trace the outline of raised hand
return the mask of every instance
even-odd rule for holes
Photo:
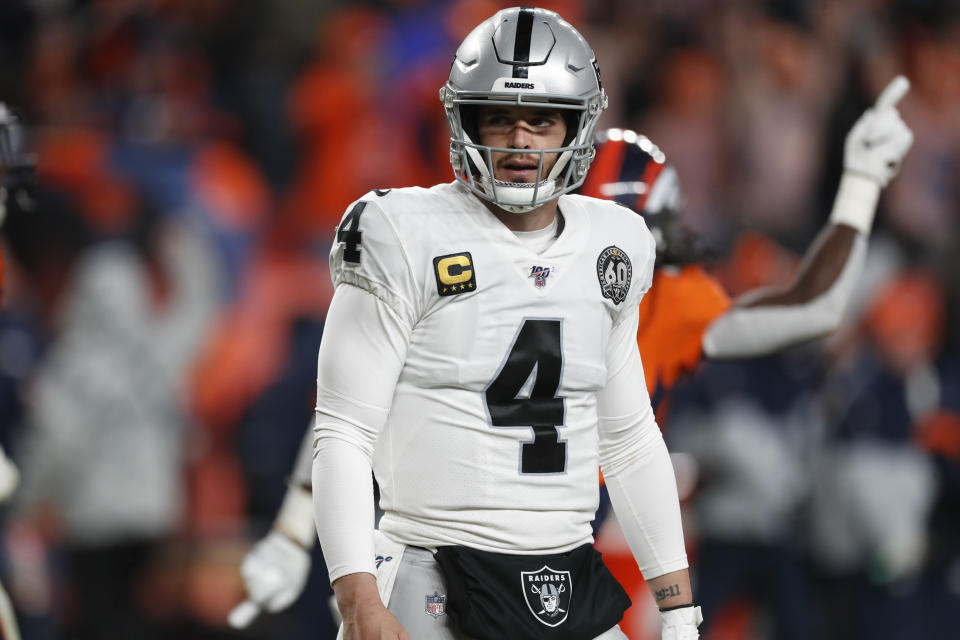
[[[906,77],[899,75],[891,81],[878,98],[874,106],[866,111],[855,124],[848,135],[845,144],[844,167],[846,171],[851,171],[869,178],[884,188],[899,169],[900,163],[913,142],[913,135],[900,116],[897,105],[909,90],[910,84]]]

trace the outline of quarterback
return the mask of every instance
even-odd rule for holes
[[[753,292],[733,304],[717,283],[684,252],[683,237],[676,234],[674,211],[679,194],[676,174],[651,142],[631,132],[611,130],[596,135],[597,157],[581,193],[614,200],[643,215],[656,236],[656,286],[641,304],[637,340],[646,365],[646,387],[658,397],[701,357],[743,357],[767,353],[799,341],[823,335],[836,327],[861,267],[879,191],[895,173],[913,138],[896,111],[896,104],[909,88],[905,78],[897,78],[851,130],[845,149],[845,171],[828,225],[809,251],[799,277],[786,289]],[[301,592],[309,565],[308,550],[316,540],[311,514],[310,471],[313,437],[309,433],[292,477],[293,481],[273,530],[244,561],[243,571],[251,599],[230,619],[237,626],[245,625],[258,610],[278,611],[289,605]],[[511,182],[557,188],[533,175],[534,170],[548,174],[563,160],[540,154],[544,161],[491,154],[486,161],[467,136],[458,137],[455,125],[464,109],[450,113],[455,167],[487,201],[487,187],[504,211],[520,211],[504,199]],[[446,284],[437,280],[438,295],[458,296],[476,286],[473,257],[454,254],[440,257],[449,267]],[[548,219],[546,231],[525,232],[518,229],[513,235],[535,251],[552,244],[558,235],[557,226],[567,224],[568,198],[562,198],[558,216]],[[520,264],[517,271],[532,281],[534,289],[546,291],[562,272],[559,262],[537,258],[531,266]],[[512,216],[490,209],[509,228],[515,228],[545,208]],[[482,133],[496,135],[499,119],[510,115],[510,110],[485,110],[488,126]],[[563,597],[562,591],[546,584],[537,591],[544,600],[543,611]],[[350,231],[360,232],[363,225],[353,225],[349,213],[337,236],[348,243]],[[420,604],[437,612],[446,596],[440,590]],[[392,555],[378,554],[377,567],[392,562]],[[496,180],[498,167],[509,180]],[[387,198],[386,192],[376,192],[372,199]],[[495,177],[492,187],[488,186],[491,172]],[[540,368],[547,363],[533,358]],[[549,119],[549,110],[538,115]]]
[[[505,9],[480,25],[461,43],[440,96],[449,121],[455,182],[430,188],[370,192],[349,208],[338,229],[330,261],[336,288],[319,354],[312,495],[317,529],[343,621],[344,638],[623,638],[617,624],[630,602],[592,547],[591,521],[598,503],[597,466],[603,468],[613,503],[640,567],[664,612],[664,637],[697,638],[698,611],[693,605],[672,466],[647,397],[636,339],[639,303],[652,281],[656,245],[642,218],[614,203],[570,194],[583,183],[591,160],[594,127],[606,103],[594,54],[582,36],[556,14],[536,8]],[[384,515],[375,531],[372,472],[379,484]]]
[[[510,10],[481,25],[461,46],[442,94],[452,131],[452,160],[459,183],[429,190],[374,191],[350,208],[339,228],[332,258],[339,300],[366,291],[377,316],[368,329],[361,320],[373,314],[363,305],[336,331],[361,343],[401,320],[380,351],[371,351],[369,367],[356,373],[324,410],[323,388],[318,402],[317,450],[355,452],[341,447],[353,441],[383,486],[386,513],[370,574],[401,563],[383,545],[409,544],[402,557],[433,562],[426,550],[458,547],[535,556],[569,546],[560,542],[565,527],[580,518],[575,495],[592,501],[583,481],[582,452],[572,452],[575,394],[566,389],[590,387],[585,358],[570,361],[600,325],[589,320],[589,285],[575,272],[575,257],[590,233],[610,214],[616,227],[614,238],[626,238],[631,225],[592,201],[565,195],[583,181],[590,150],[584,144],[598,116],[589,99],[603,103],[599,80],[585,93],[568,77],[533,58],[541,16],[558,43],[548,11]],[[698,266],[690,265],[670,247],[668,222],[677,195],[676,174],[631,132],[605,132],[598,137],[599,153],[583,192],[615,200],[643,215],[656,232],[657,288],[689,294],[679,306],[643,302],[640,321],[633,320],[652,393],[670,386],[702,353],[713,357],[755,355],[822,334],[835,327],[863,258],[878,193],[911,143],[894,105],[908,87],[898,78],[857,124],[846,141],[845,173],[825,236],[808,253],[807,266],[789,290],[755,294],[732,308],[726,296]],[[243,627],[259,611],[285,609],[302,590],[316,536],[311,517],[311,433],[303,448],[274,529],[245,560],[243,571],[251,599],[237,609],[231,623]],[[597,387],[599,458],[641,570],[666,610],[680,589],[668,564],[652,568],[643,558],[660,551],[645,533],[658,520],[640,515],[624,473],[618,480],[609,478],[636,449],[609,449],[605,402],[623,402]],[[383,601],[407,625],[401,606],[440,621],[425,629],[415,625],[414,638],[445,624],[445,586],[396,588],[414,568],[377,581]],[[596,285],[616,314],[617,300],[634,302],[639,268],[624,242],[605,246],[596,259]],[[357,491],[371,490],[368,472],[351,487],[338,472],[326,474],[317,526],[345,556],[356,542],[337,532],[329,505],[348,510],[372,502]],[[547,627],[565,606],[566,584],[531,584],[528,611]],[[696,637],[697,614],[690,605],[664,613],[664,637]],[[391,374],[377,403],[350,409],[346,402],[392,362]],[[336,357],[328,356],[330,380],[358,361],[348,344]],[[514,53],[519,25],[531,23],[524,66]],[[502,439],[521,448],[500,472],[495,469]],[[685,321],[674,317],[680,311],[697,311],[690,298],[704,299],[701,311]],[[324,543],[331,574],[352,578],[329,557],[332,547]],[[391,233],[385,240],[368,213],[382,216]],[[321,349],[320,383],[326,355],[336,352],[328,338]],[[357,540],[373,527],[372,504]],[[623,357],[634,348],[613,331]],[[484,60],[484,44],[505,70]],[[358,442],[343,421],[367,434]],[[567,95],[537,97],[546,87]],[[363,250],[378,247],[365,266]],[[362,554],[354,551],[355,566],[363,567]],[[496,284],[496,296],[480,295]]]
[[[593,550],[590,523],[598,502],[596,468],[600,465],[640,567],[661,604],[666,637],[697,637],[698,611],[693,607],[672,467],[650,407],[635,339],[640,299],[651,284],[656,245],[642,218],[613,203],[569,194],[582,183],[592,157],[593,129],[606,104],[593,52],[577,31],[551,11],[515,8],[502,11],[476,28],[459,47],[441,96],[450,126],[454,182],[429,189],[401,189],[369,193],[347,209],[330,258],[336,289],[319,355],[313,474],[315,520],[347,638],[624,638],[617,625],[629,601]],[[371,469],[379,484],[384,514],[375,532]]]

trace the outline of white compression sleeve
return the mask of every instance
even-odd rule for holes
[[[625,321],[615,329],[608,352],[608,369],[611,373],[608,383],[597,399],[600,425],[600,461],[615,513],[632,552],[645,578],[650,579],[688,566],[685,550],[676,481],[668,452],[654,417],[645,383],[642,365],[635,338],[637,327],[637,313],[631,320]]]
[[[410,330],[384,302],[367,292],[349,285],[342,285],[337,288],[328,313],[318,359],[317,411],[312,476],[314,516],[331,582],[344,575],[359,572],[375,573],[373,540],[374,514],[372,479],[372,460],[374,443],[387,418],[397,380],[404,363]]]
[[[715,320],[704,334],[702,343],[704,355],[715,359],[755,357],[771,353],[797,343],[823,336],[837,328],[862,270],[867,250],[867,238],[858,232],[847,260],[833,284],[825,291],[810,301],[801,304],[789,305],[745,307],[735,306]]]

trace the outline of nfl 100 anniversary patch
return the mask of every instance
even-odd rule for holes
[[[521,583],[525,599],[530,611],[539,622],[550,627],[556,627],[565,621],[568,615],[572,592],[572,580],[570,571],[556,571],[545,565],[540,570],[532,572],[521,571]]]
[[[630,259],[624,251],[615,246],[609,246],[600,253],[597,262],[597,273],[603,297],[611,299],[616,304],[623,302],[628,293],[632,277],[632,265]]]
[[[441,296],[449,296],[474,291],[476,287],[476,277],[471,255],[468,251],[435,257],[433,261],[438,293]]]
[[[544,265],[532,265],[529,277],[534,279],[534,281],[536,288],[540,289],[544,288],[548,277],[557,268]]]

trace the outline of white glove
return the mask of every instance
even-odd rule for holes
[[[261,611],[272,613],[288,608],[302,592],[311,566],[311,558],[307,550],[280,532],[272,531],[255,545],[242,562],[241,571],[249,597],[229,614],[228,620],[233,628],[246,628]]]
[[[910,88],[910,84],[906,77],[898,75],[883,91],[872,108],[867,110],[854,125],[846,138],[844,157],[844,166],[845,170],[866,176],[882,187],[886,186],[890,179],[895,176],[899,169],[900,163],[913,142],[913,134],[901,118],[896,106]]]
[[[699,640],[698,626],[703,620],[700,607],[691,605],[661,612],[662,630],[661,640]]]

